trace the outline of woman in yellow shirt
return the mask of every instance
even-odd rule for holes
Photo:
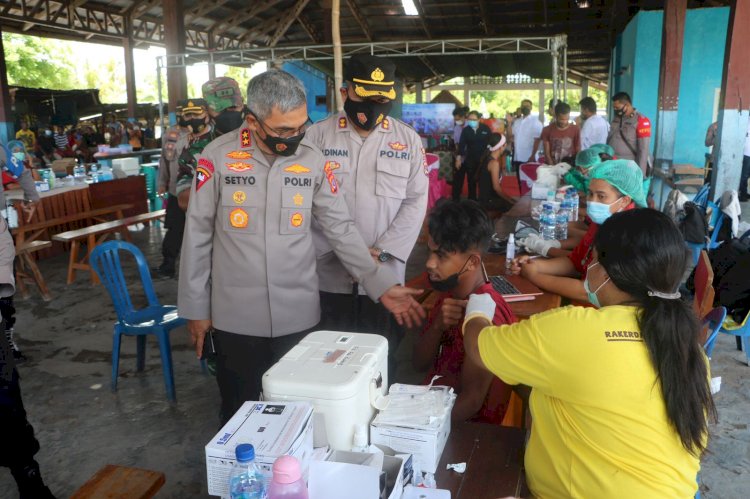
[[[709,387],[708,363],[699,342],[699,323],[677,291],[689,258],[680,232],[667,216],[654,210],[640,209],[615,214],[600,227],[594,242],[594,258],[586,274],[585,287],[590,301],[596,308],[568,307],[552,310],[513,325],[489,326],[495,307],[480,295],[472,295],[467,306],[463,330],[467,356],[508,383],[532,386],[530,401],[533,424],[525,459],[527,481],[534,497],[639,497],[694,497],[700,455],[706,448],[708,422],[716,413]]]

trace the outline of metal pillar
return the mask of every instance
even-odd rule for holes
[[[588,97],[589,85],[589,80],[585,78],[581,78],[581,99]]]
[[[215,39],[213,31],[209,31],[208,36],[208,48],[211,52],[215,50]],[[216,78],[216,70],[215,65],[212,58],[208,66],[208,73],[211,80]]]
[[[672,0],[665,3],[663,22],[660,73],[655,141],[655,168],[661,168],[664,172],[668,171],[673,162],[676,137],[682,57],[683,50],[687,0]]]
[[[420,105],[423,101],[423,84],[420,82],[415,84],[415,89],[416,97],[415,102]]]
[[[727,190],[735,190],[739,187],[744,144],[747,132],[750,101],[750,66],[747,62],[747,48],[750,44],[750,3],[746,0],[731,0],[721,95],[719,107],[717,148],[715,147],[715,165],[712,175],[711,195],[713,199]]]
[[[164,37],[167,55],[167,82],[169,121],[171,125],[177,122],[175,113],[178,101],[187,98],[187,79],[184,65],[178,68],[170,60],[170,55],[181,54],[185,53],[186,42],[185,38],[183,0],[163,0],[162,4],[163,8]]]
[[[545,122],[545,118],[544,118],[547,106],[546,105],[545,85],[542,81],[539,86],[539,111],[538,116],[543,125]]]
[[[464,86],[463,93],[464,97],[463,98],[464,102],[464,106],[469,107],[470,107],[470,89],[466,87],[466,79],[464,79]]]
[[[0,25],[0,142],[7,144],[9,140],[15,139],[15,134],[12,107],[8,86],[4,49],[2,41],[2,28]]]
[[[126,27],[127,36],[123,40],[124,58],[126,89],[128,114],[127,115],[128,119],[136,119],[137,98],[133,51],[133,44],[134,46],[130,21],[128,20]]]

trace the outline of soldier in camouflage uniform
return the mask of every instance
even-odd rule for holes
[[[197,164],[198,157],[205,147],[216,138],[215,128],[210,121],[207,102],[203,99],[191,99],[183,109],[183,122],[187,123],[187,127],[190,131],[187,146],[178,152],[177,160],[178,166],[178,172],[175,190],[177,195],[179,207],[183,210],[187,209],[190,192],[190,188]]]
[[[245,116],[245,109],[243,98],[237,81],[228,77],[220,77],[208,81],[202,85],[202,90],[203,98],[207,102],[208,108],[208,112],[214,125],[217,136],[233,131],[243,125]]]

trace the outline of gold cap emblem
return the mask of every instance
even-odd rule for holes
[[[380,68],[376,68],[371,74],[371,78],[373,81],[380,82],[384,80],[384,76],[385,76],[383,72]]]

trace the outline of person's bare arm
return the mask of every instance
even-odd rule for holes
[[[543,272],[543,266],[538,266],[536,260],[530,263],[525,265],[521,268],[521,275],[540,288],[546,291],[560,295],[578,301],[587,301],[587,295],[584,289],[582,281],[578,277],[574,277],[577,273],[572,263],[567,257],[559,257],[543,262],[538,262],[549,264],[545,267],[555,272]]]
[[[494,376],[482,363],[477,364],[468,357],[465,356],[461,372],[461,390],[456,399],[451,415],[452,423],[457,423],[465,421],[475,415],[481,408],[489,390]]]

